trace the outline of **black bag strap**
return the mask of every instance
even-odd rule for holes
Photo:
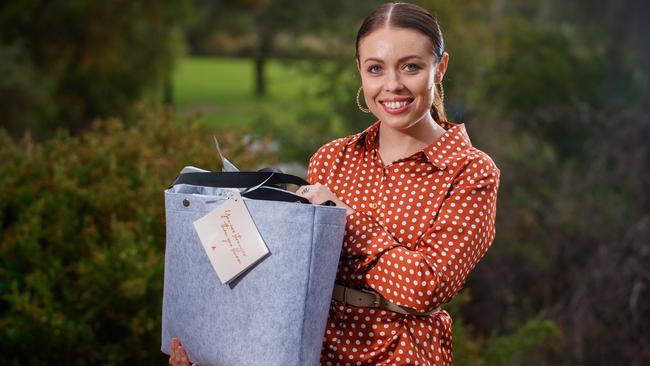
[[[265,200],[275,201],[290,202],[298,202],[307,204],[310,203],[308,199],[296,195],[290,192],[277,189],[269,188],[263,186],[259,188],[242,194],[242,196],[248,198],[252,199]]]
[[[179,174],[171,185],[184,184],[209,187],[222,188],[250,188],[260,186],[257,188],[242,194],[243,197],[254,199],[288,202],[293,202],[310,203],[307,199],[277,188],[285,188],[284,184],[307,185],[310,184],[303,179],[293,175],[271,171],[260,171],[256,172],[196,172]]]
[[[187,173],[179,174],[172,184],[172,186],[179,184],[183,184],[221,188],[248,188],[260,185],[267,186],[275,186],[285,184],[306,185],[310,184],[302,178],[289,174],[273,172],[193,172]]]

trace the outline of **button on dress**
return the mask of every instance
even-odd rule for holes
[[[417,153],[384,166],[378,153],[376,144],[380,125],[379,120],[361,133],[332,141],[321,147],[310,159],[307,178],[310,184],[322,183],[356,212],[347,216],[346,229],[336,282],[349,287],[372,289],[395,304],[424,312],[431,311],[448,302],[461,290],[468,274],[491,245],[495,236],[496,203],[500,171],[489,156],[472,145],[463,123],[438,122],[447,131],[434,142]],[[376,308],[355,307],[332,299],[321,356],[321,365],[452,365],[452,319],[446,311],[441,310],[429,316],[404,315]]]

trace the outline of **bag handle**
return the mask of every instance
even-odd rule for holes
[[[210,187],[221,188],[248,188],[260,185],[267,186],[274,186],[282,184],[306,185],[310,184],[302,178],[289,174],[273,172],[192,172],[179,174],[171,185],[184,184]]]
[[[242,196],[247,198],[261,200],[277,201],[286,202],[298,202],[307,204],[311,203],[307,199],[290,192],[270,187],[265,187],[263,186],[259,188],[242,194]]]
[[[198,172],[182,173],[177,176],[171,186],[182,184],[220,188],[246,188],[257,187],[244,193],[241,196],[254,199],[289,202],[293,202],[310,203],[307,199],[285,190],[281,189],[284,184],[306,185],[310,184],[303,179],[293,175],[271,171],[260,171],[256,172]],[[329,202],[323,203],[328,206],[333,204]]]

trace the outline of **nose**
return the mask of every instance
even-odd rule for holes
[[[385,84],[385,91],[390,92],[394,92],[402,89],[404,86],[401,81],[399,73],[395,71],[390,71],[392,72],[388,72],[386,77]]]

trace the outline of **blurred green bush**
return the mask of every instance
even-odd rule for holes
[[[472,288],[465,289],[449,303],[444,308],[452,314],[453,324],[454,365],[469,366],[519,366],[546,365],[546,355],[557,350],[559,344],[562,340],[562,329],[545,314],[541,312],[529,318],[516,321],[510,321],[501,329],[494,329],[488,334],[484,334],[476,329],[473,325],[462,318],[462,308],[472,304]],[[494,317],[493,313],[485,316]]]
[[[0,71],[3,76],[0,80],[0,125],[16,136],[29,129],[38,137],[48,137],[59,127],[75,132],[87,129],[94,118],[129,117],[134,111],[134,104],[156,90],[167,81],[176,55],[181,52],[183,35],[181,29],[191,10],[191,0],[177,0],[160,2],[144,0],[127,2],[105,1],[8,1],[0,4]]]
[[[141,115],[130,128],[118,120],[98,121],[90,132],[74,137],[62,132],[44,143],[34,143],[29,136],[17,143],[4,131],[0,131],[0,230],[0,364],[32,365],[51,364],[89,365],[160,364],[167,362],[160,352],[160,326],[165,225],[163,191],[184,165],[194,165],[215,170],[218,161],[210,130],[195,122],[175,123],[170,113],[161,110]],[[225,153],[244,169],[270,161],[268,141],[258,141],[251,147],[243,134],[224,131],[218,133]]]

